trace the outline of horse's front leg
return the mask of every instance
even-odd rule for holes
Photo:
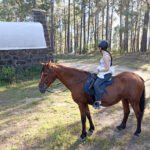
[[[79,106],[81,117],[82,129],[82,133],[80,137],[82,140],[86,138],[87,134],[86,129],[86,105],[82,104],[77,105]]]
[[[86,115],[89,121],[90,126],[89,131],[91,135],[95,129],[92,119],[89,108],[88,104],[86,107]]]

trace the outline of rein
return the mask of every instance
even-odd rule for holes
[[[57,94],[60,93],[62,93],[68,90],[67,88],[61,91],[57,92]],[[47,89],[46,91],[50,93],[56,93],[56,91],[51,91]]]
[[[74,85],[82,82],[83,80],[84,82],[87,78],[87,77],[78,81],[76,81],[72,84],[70,85]],[[57,92],[58,93],[62,93],[68,90],[66,87],[64,90]],[[47,89],[46,91],[50,93],[55,93],[57,91],[52,91]],[[57,84],[57,86],[63,83],[61,83],[61,82]],[[57,87],[56,86],[56,88],[57,88]]]
[[[46,91],[50,93],[54,93],[57,91],[51,91],[47,89]],[[66,89],[68,88],[65,89],[62,91],[57,92],[57,93],[61,93],[69,89]],[[57,86],[63,83],[61,83],[61,82],[56,85]],[[57,87],[56,86],[56,88],[57,88]]]

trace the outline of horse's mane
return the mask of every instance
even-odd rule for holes
[[[82,73],[87,75],[91,73],[90,72],[80,69],[75,68],[62,65],[58,64],[55,65],[57,66],[61,66],[59,67],[65,68],[77,73]]]
[[[74,75],[78,77],[81,77],[85,75],[86,76],[90,74],[90,72],[84,70],[71,67],[65,66],[61,64],[51,63],[53,62],[49,62],[46,64],[44,65],[48,65],[50,69],[51,68],[54,68],[58,70],[61,70],[62,73],[63,69],[66,74],[67,72],[71,74],[69,75]]]

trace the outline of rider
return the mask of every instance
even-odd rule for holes
[[[101,99],[103,95],[101,91],[103,90],[100,87],[104,81],[106,81],[110,79],[112,75],[113,71],[111,65],[112,67],[112,58],[111,53],[107,50],[108,46],[108,42],[106,40],[102,40],[98,45],[99,50],[102,55],[102,59],[101,57],[99,64],[97,68],[97,77],[98,77],[95,82],[94,84],[95,96],[94,108],[96,109],[100,108],[101,104]]]

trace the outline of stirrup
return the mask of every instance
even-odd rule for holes
[[[94,108],[96,109],[100,109],[101,107],[101,101],[95,101],[93,105]]]

